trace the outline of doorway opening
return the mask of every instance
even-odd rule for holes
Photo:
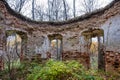
[[[104,54],[103,47],[104,49],[103,43],[104,45],[104,31],[101,29],[94,29],[90,28],[90,29],[85,30],[82,34],[84,37],[86,41],[87,45],[87,53],[89,54],[90,62],[90,68],[93,69],[97,69],[95,70],[100,69],[105,69],[105,65]]]
[[[96,37],[95,37],[91,38],[90,52],[90,63],[91,69],[98,69],[98,38]]]
[[[20,59],[21,55],[20,57],[21,53],[21,44],[22,40],[20,36],[21,35],[16,34],[18,33],[13,33],[9,35],[8,35],[6,39],[6,49],[5,60],[5,64],[7,67],[5,68],[9,68],[10,70],[10,68],[18,66],[20,66]],[[9,66],[10,66],[11,67],[9,67]]]
[[[14,58],[16,58],[20,57],[21,49],[21,44],[22,40],[20,36],[17,34],[16,33],[9,35],[7,38],[7,45],[6,43],[7,47],[7,53],[8,53],[12,54]]]
[[[48,37],[50,41],[50,48],[51,58],[55,60],[61,60],[62,58],[62,35],[58,34],[51,34],[53,35],[48,35]]]
[[[12,57],[13,55],[16,59],[19,58],[21,62],[23,60],[23,56],[27,54],[27,38],[28,38],[26,33],[21,31],[11,30],[7,30],[6,33],[6,49],[7,53],[12,54]]]

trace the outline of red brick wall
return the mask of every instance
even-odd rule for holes
[[[83,53],[75,51],[71,52],[73,51],[66,51],[62,53],[62,59],[63,61],[68,60],[76,60],[81,63],[87,68],[91,67],[90,66],[90,61],[89,54],[85,53]],[[47,55],[47,59],[50,59],[51,57],[51,53],[48,52]]]
[[[106,51],[105,58],[105,65],[106,71],[110,71],[114,70],[119,71],[120,69],[120,53],[111,51]]]
[[[4,66],[3,60],[1,56],[0,57],[0,70],[3,70]]]
[[[67,52],[63,52],[62,59],[65,60],[76,60],[83,64],[86,68],[89,68],[90,64],[90,60],[89,55],[90,54],[78,52],[76,51],[73,52],[69,51],[65,51]]]

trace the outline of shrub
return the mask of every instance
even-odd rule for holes
[[[46,64],[42,66],[38,66],[34,67],[34,70],[33,68],[32,73],[27,76],[27,80],[94,80],[94,77],[87,74],[86,73],[84,68],[79,62],[73,61],[68,61],[64,62],[60,61],[48,60],[50,61],[46,62]]]

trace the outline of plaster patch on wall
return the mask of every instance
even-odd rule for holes
[[[35,49],[36,54],[41,54],[41,58],[46,58],[48,56],[46,54],[50,47],[50,45],[49,47],[50,43],[48,39],[48,37],[44,37],[43,44],[40,46],[36,46]]]
[[[115,50],[120,49],[120,45],[117,44],[120,44],[120,30],[119,32],[120,28],[120,15],[117,15],[113,17],[108,20],[105,24],[100,27],[102,27],[104,31],[104,35],[105,45],[107,48],[108,49],[110,49]],[[109,47],[108,48],[108,46],[109,46]]]

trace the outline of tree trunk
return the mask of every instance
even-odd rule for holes
[[[32,19],[35,20],[34,9],[35,9],[34,5],[35,7],[35,0],[32,0]]]
[[[76,9],[75,4],[76,6],[76,2],[77,1],[73,0],[73,15],[75,18],[76,14]]]
[[[67,13],[66,4],[65,0],[63,0],[64,10],[64,15],[66,21],[67,19]]]

